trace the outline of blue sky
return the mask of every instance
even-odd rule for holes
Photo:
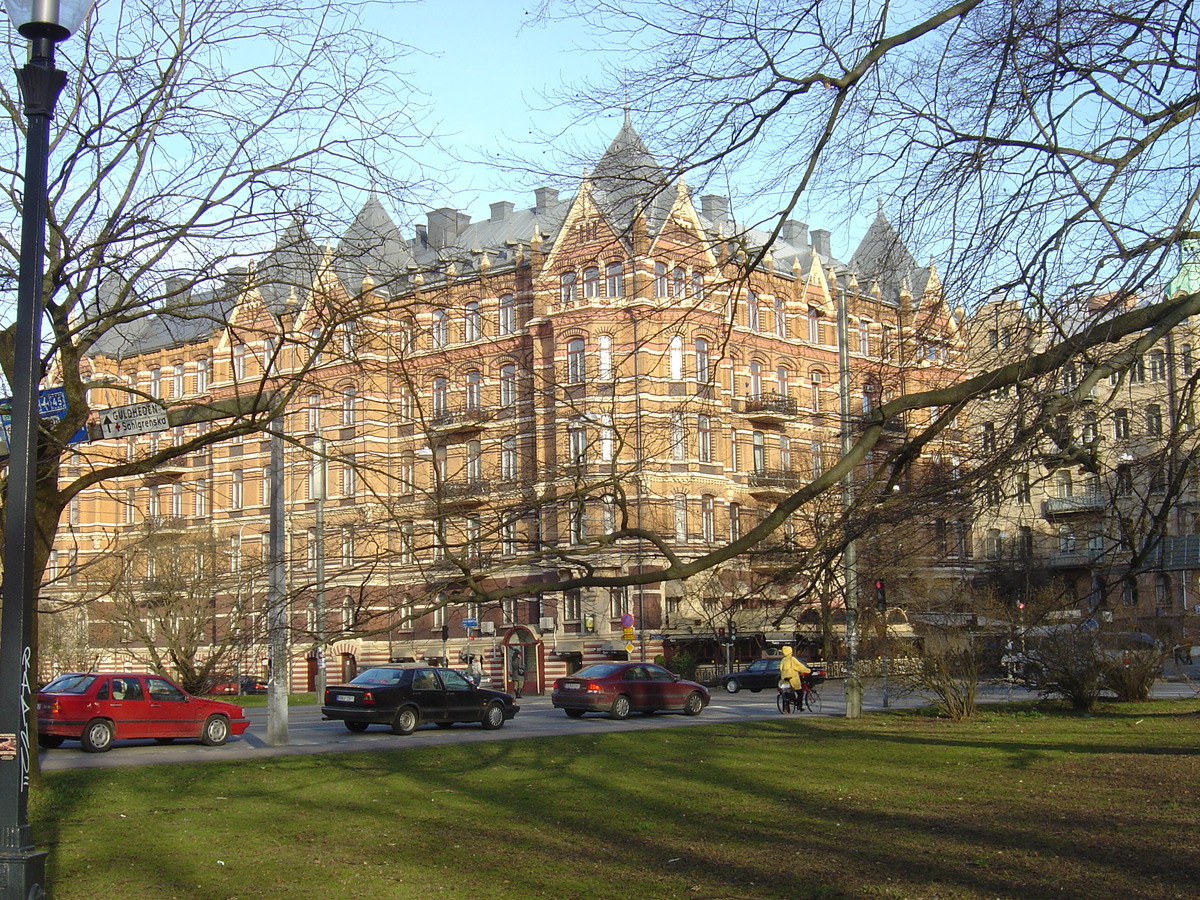
[[[555,167],[555,160],[565,158],[568,145],[594,146],[597,157],[622,124],[620,114],[572,128],[570,111],[554,107],[550,95],[565,83],[600,70],[599,56],[583,52],[591,43],[586,29],[567,22],[543,26],[530,23],[536,0],[428,0],[394,8],[387,34],[423,51],[410,59],[414,83],[430,96],[430,121],[453,156],[471,160],[527,154],[534,166]],[[479,218],[487,215],[489,202],[507,198],[520,205],[532,204],[531,190],[546,180],[500,170],[497,166],[457,161],[431,147],[416,157],[443,174],[437,179],[448,187],[440,199]]]

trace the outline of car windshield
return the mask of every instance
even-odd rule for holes
[[[58,693],[81,694],[85,692],[96,679],[96,674],[70,674],[57,677],[41,690],[50,693]]]
[[[356,685],[393,685],[398,684],[403,674],[403,670],[380,668],[365,670],[354,678],[350,683]]]
[[[574,673],[572,677],[589,678],[603,678],[613,674],[621,669],[624,664],[594,664],[585,667]]]

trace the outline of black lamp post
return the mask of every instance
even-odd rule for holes
[[[33,617],[36,613],[34,504],[38,435],[38,388],[41,373],[40,334],[43,311],[43,288],[50,122],[58,96],[66,83],[66,74],[54,66],[55,44],[68,38],[82,24],[96,0],[4,0],[10,20],[30,43],[29,61],[17,73],[28,121],[12,384],[12,406],[4,532],[3,606],[0,615],[0,900],[35,900],[44,896],[44,852],[34,852],[27,812],[30,756],[34,751],[27,723],[34,697],[31,687]]]

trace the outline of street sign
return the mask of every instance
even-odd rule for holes
[[[626,652],[632,653],[634,650],[634,645],[631,641],[625,645]]]
[[[165,431],[170,427],[166,412],[156,402],[144,402],[100,411],[100,424],[103,438],[113,438]]]
[[[626,613],[621,616],[621,625],[625,628],[631,628],[634,624],[634,619],[633,615],[629,613]]]
[[[38,413],[40,419],[56,423],[65,417],[67,410],[67,401],[64,388],[51,388],[40,391],[38,397]],[[2,398],[0,402],[0,432],[6,447],[10,440],[11,412],[11,398]],[[86,429],[80,429],[67,442],[76,443],[87,439]]]
[[[477,619],[473,618],[462,618],[462,626],[468,629],[477,627],[478,623]]]
[[[1099,624],[1092,618],[1088,618],[1081,623],[1080,630],[1087,632],[1096,632],[1099,628]]]
[[[633,639],[635,636],[634,628],[628,627],[623,629],[623,638],[628,641]]]

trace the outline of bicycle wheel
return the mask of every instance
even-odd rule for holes
[[[805,704],[807,709],[811,712],[819,714],[822,710],[822,700],[819,691],[812,687],[805,694]]]
[[[790,703],[785,692],[780,689],[777,693],[777,708],[781,714],[786,714],[790,712]]]

